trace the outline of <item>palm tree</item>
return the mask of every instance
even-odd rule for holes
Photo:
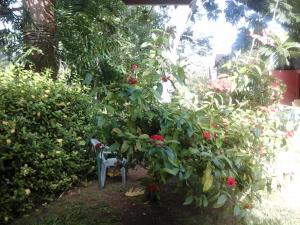
[[[286,34],[279,36],[281,35],[270,34],[269,36],[271,39],[269,44],[261,46],[258,52],[266,61],[269,68],[270,69],[278,69],[282,70],[287,69],[293,69],[293,64],[292,66],[290,62],[293,57],[296,57],[300,55],[300,43],[296,42],[290,41],[289,36]]]
[[[53,78],[56,79],[58,68],[57,59],[56,55],[57,43],[55,39],[55,33],[56,29],[55,20],[54,10],[55,0],[23,0],[24,12],[23,29],[24,39],[24,44],[28,46],[37,48],[41,50],[41,52],[36,52],[30,56],[30,58],[34,65],[35,71],[41,71],[46,68],[52,69],[53,73]]]

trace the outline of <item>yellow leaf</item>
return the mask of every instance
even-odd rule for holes
[[[115,133],[119,135],[122,135],[122,131],[118,128],[113,128],[112,131],[112,133]]]
[[[209,176],[204,179],[203,190],[205,192],[206,192],[212,187],[213,181],[213,176],[211,175]]]
[[[211,165],[207,165],[207,166],[203,174],[202,181],[203,187],[203,191],[206,192],[212,187],[213,183],[213,177],[211,171],[212,173],[212,170],[210,166]]]
[[[125,194],[125,196],[130,197],[134,197],[139,196],[144,194],[144,189],[142,188],[133,188],[131,187]]]
[[[142,149],[141,145],[139,141],[137,141],[135,146],[137,150],[141,151]]]
[[[31,191],[30,189],[25,189],[25,194],[28,195],[32,192]]]
[[[121,152],[123,153],[127,151],[129,147],[128,142],[126,141],[124,141],[121,147]]]

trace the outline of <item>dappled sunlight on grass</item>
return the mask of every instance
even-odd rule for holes
[[[266,194],[263,198],[261,203],[256,206],[251,213],[248,219],[248,224],[255,225],[296,225],[300,224],[300,197],[299,193],[300,187],[300,130],[299,128],[290,144],[288,151],[278,153],[276,162],[274,168],[277,177],[283,181],[281,189],[270,194]]]

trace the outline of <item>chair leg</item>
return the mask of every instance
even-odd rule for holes
[[[105,163],[102,163],[101,170],[101,188],[104,188],[105,183],[106,179],[107,165],[106,167]]]
[[[124,188],[126,185],[126,171],[125,167],[122,167],[121,170],[122,180],[122,184]]]
[[[101,160],[98,154],[97,155],[96,161],[97,163],[97,171],[98,181],[99,189],[103,188],[102,187],[101,182],[101,177],[102,163],[102,158]]]

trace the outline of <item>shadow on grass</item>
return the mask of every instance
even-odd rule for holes
[[[31,215],[27,217],[24,217],[16,221],[13,225],[103,225],[122,225],[121,220],[119,215],[115,212],[108,206],[103,203],[92,206],[82,203],[78,202],[74,202],[74,204],[70,204],[70,202],[58,202],[39,212],[36,212]]]

